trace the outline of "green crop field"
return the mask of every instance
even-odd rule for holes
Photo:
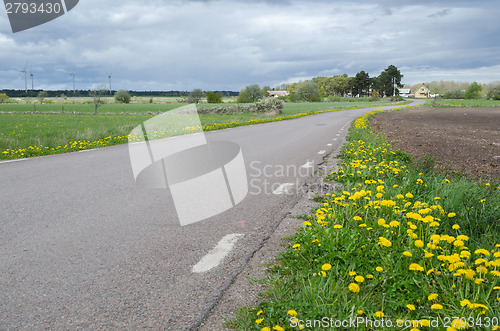
[[[439,106],[465,107],[499,107],[500,105],[500,100],[487,100],[481,99],[474,100],[459,99],[455,100],[450,100],[446,99],[448,100],[438,100],[434,103],[431,103],[431,105],[436,106],[436,104]]]

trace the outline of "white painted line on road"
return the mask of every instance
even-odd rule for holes
[[[28,158],[25,158],[21,159],[10,160],[4,161],[0,161],[0,164],[8,163],[12,163],[17,162],[28,160]]]
[[[327,144],[327,146],[332,146],[334,144]]]
[[[314,162],[307,162],[306,164],[301,166],[301,168],[313,168],[314,166]]]
[[[240,238],[244,236],[243,234],[230,234],[221,239],[215,247],[206,255],[192,268],[192,272],[197,273],[201,273],[206,272],[218,266],[223,260],[231,251],[238,240]]]
[[[273,191],[273,194],[277,195],[281,195],[288,191],[288,190],[294,186],[294,184],[292,183],[283,183],[285,184],[281,184],[277,189]]]
[[[327,152],[324,150],[322,150],[318,152],[318,154],[323,155]]]

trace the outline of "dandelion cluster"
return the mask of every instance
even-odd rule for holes
[[[302,229],[293,238],[293,248],[281,256],[280,286],[286,284],[293,290],[281,300],[293,306],[302,320],[313,319],[323,315],[345,320],[361,315],[374,319],[384,317],[415,321],[413,331],[428,324],[429,319],[458,316],[465,319],[496,318],[500,317],[500,243],[482,242],[477,238],[473,240],[460,224],[463,216],[456,210],[447,210],[447,196],[437,196],[435,187],[445,187],[452,182],[448,179],[430,185],[430,176],[413,174],[404,158],[383,142],[368,142],[363,139],[353,139],[341,152],[341,168],[327,177],[344,185],[341,191],[317,197],[321,205],[304,221]],[[275,309],[281,305],[267,302],[260,305],[260,309],[270,313],[270,327],[278,321],[284,326],[286,310]],[[360,117],[354,124],[355,129],[366,135],[369,130],[367,116]],[[452,331],[470,327],[458,318],[448,330]],[[271,296],[279,297],[275,288]],[[495,324],[487,329],[495,330]],[[499,194],[492,189],[490,194]]]

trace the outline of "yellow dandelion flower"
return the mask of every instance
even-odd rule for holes
[[[270,331],[272,330],[268,327],[265,327],[260,330],[262,331]]]
[[[383,268],[379,266],[377,267],[376,268],[377,273],[378,272],[382,272],[383,270]]]
[[[297,316],[297,312],[294,310],[289,310],[287,313],[288,315],[296,317],[294,316]]]
[[[354,293],[358,293],[360,290],[360,286],[355,283],[350,283],[348,287],[349,290]]]
[[[256,314],[258,316],[262,314],[263,314],[263,310],[259,310]]]
[[[451,218],[455,217],[456,215],[456,213],[450,212],[449,214],[448,212],[448,217]]]
[[[490,255],[489,251],[488,251],[484,249],[477,249],[474,253],[477,255],[491,256]]]
[[[305,221],[302,223],[306,226],[311,226],[312,225],[309,221]]]
[[[414,197],[412,193],[409,192],[405,194],[405,197],[410,199]]]
[[[358,216],[354,216],[353,219],[353,220],[357,221],[361,221],[362,219],[362,218]]]
[[[324,271],[328,271],[332,268],[331,264],[325,263],[327,264],[323,264],[322,266],[322,270]]]
[[[458,230],[459,228],[460,230],[460,226],[458,224],[454,224],[452,227],[452,229]]]
[[[362,315],[364,314],[364,310],[359,310],[358,309],[357,314],[361,316]]]
[[[429,295],[428,298],[429,301],[435,300],[438,296],[438,294],[434,293],[433,293]]]
[[[403,252],[403,256],[404,255],[408,257],[412,257],[412,253],[408,251],[404,251],[406,252]]]
[[[264,319],[262,318],[260,319],[258,319],[254,322],[257,324],[261,324],[262,323]]]
[[[416,310],[416,308],[413,304],[409,304],[405,306],[407,307],[407,308],[412,311]]]
[[[431,304],[431,309],[436,310],[442,310],[443,308],[444,307],[440,304],[433,304],[432,306]]]
[[[352,277],[356,276],[357,273],[355,271],[351,271],[350,270],[349,275]]]
[[[368,279],[372,279],[375,277],[371,274],[367,274],[366,277]]]
[[[344,227],[342,225],[336,224],[335,226],[334,224],[334,229],[341,229]]]
[[[425,271],[423,270],[425,269],[418,264],[414,263],[409,266],[409,270],[418,271]]]
[[[284,331],[286,330],[282,327],[278,325],[277,325],[273,327],[273,330],[280,331]]]
[[[386,315],[381,311],[378,311],[373,315],[377,318],[382,318]]]
[[[424,247],[424,242],[421,240],[416,240],[414,244],[415,244],[416,247],[420,248]]]
[[[363,276],[359,275],[355,277],[355,281],[359,283],[361,283],[365,281],[365,278]]]

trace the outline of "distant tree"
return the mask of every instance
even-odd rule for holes
[[[401,80],[403,76],[395,65],[391,65],[383,71],[377,78],[375,85],[375,89],[380,93],[389,96],[393,96],[395,90],[397,91],[396,87],[402,88]]]
[[[496,85],[498,86],[491,87],[487,94],[487,98],[489,99],[496,100],[500,100],[500,85]]]
[[[370,79],[369,74],[364,71],[360,71],[362,72],[357,73],[355,77],[353,78],[352,83],[358,95],[361,96],[363,95],[363,90],[368,90],[370,85]]]
[[[43,100],[49,96],[49,94],[45,91],[40,91],[37,95],[37,99],[38,99],[40,104],[43,104]]]
[[[120,90],[116,92],[114,96],[116,102],[121,103],[126,103],[126,104],[130,103],[131,97],[129,92],[125,90]]]
[[[3,93],[0,93],[0,104],[5,103],[7,103],[9,100],[9,96],[8,98],[7,94]]]
[[[213,104],[223,103],[222,98],[222,94],[220,93],[215,93],[211,91],[207,91],[209,92],[206,92],[207,98],[207,102]]]
[[[465,97],[465,92],[462,90],[456,89],[458,90],[447,91],[449,92],[444,93],[443,98],[448,99],[464,99]]]
[[[261,92],[263,97],[267,97],[268,95],[268,91],[272,90],[270,89],[272,88],[268,86],[264,86],[261,90]]]
[[[241,90],[239,96],[237,100],[238,103],[250,103],[255,102],[262,98],[262,91],[260,88],[258,84],[252,84]]]
[[[102,84],[97,87],[89,92],[90,96],[91,96],[94,107],[94,115],[98,114],[97,113],[98,108],[104,103],[103,97],[108,93],[108,88],[106,85]]]
[[[204,92],[200,89],[193,89],[195,90],[191,91],[188,97],[187,101],[190,103],[199,103],[200,101],[204,96]]]
[[[465,99],[479,99],[480,97],[480,93],[482,89],[481,85],[480,85],[476,82],[474,82],[466,89],[465,94]]]
[[[310,102],[317,102],[321,101],[321,95],[319,91],[318,85],[315,82],[311,81],[307,81],[299,85],[299,87],[297,93],[298,97],[302,100]]]

